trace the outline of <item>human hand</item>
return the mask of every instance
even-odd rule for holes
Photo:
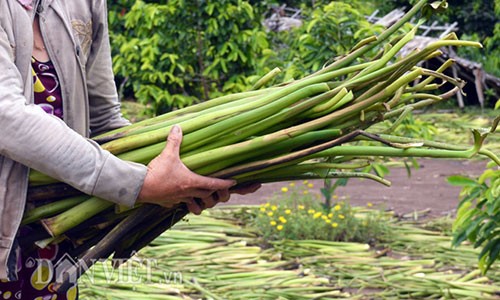
[[[208,197],[200,199],[192,199],[186,202],[189,211],[195,214],[199,214],[205,209],[214,207],[217,204],[221,202],[227,202],[230,198],[230,194],[238,194],[243,195],[255,192],[261,187],[261,183],[255,183],[250,185],[238,186],[229,190],[219,190],[215,192]]]
[[[192,202],[194,198],[203,199],[208,199],[215,193],[222,199],[228,198],[230,187],[234,186],[236,182],[232,180],[226,180],[202,176],[191,171],[182,163],[179,155],[180,147],[182,140],[182,129],[178,126],[173,126],[167,140],[167,144],[162,153],[150,162],[148,166],[148,170],[142,187],[137,200],[138,203],[151,203],[160,205],[166,207],[172,207],[177,204],[182,202],[186,202],[189,208],[194,210],[196,214],[198,211]],[[207,207],[213,204],[209,201],[205,206]]]

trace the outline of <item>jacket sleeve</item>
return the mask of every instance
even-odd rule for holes
[[[90,103],[90,118],[91,134],[95,135],[117,128],[122,127],[129,124],[128,120],[124,119],[120,111],[120,105],[113,75],[112,64],[107,17],[107,10],[106,1],[102,0],[96,0],[92,8],[92,26],[93,30],[92,39],[89,56],[86,65],[88,94]]]
[[[0,23],[0,65],[3,69],[0,73],[0,154],[69,184],[90,195],[94,195],[113,202],[130,206],[134,204],[142,185],[147,170],[147,166],[123,161],[103,150],[95,143],[81,136],[72,130],[61,120],[46,113],[36,105],[27,105],[23,90],[23,80],[14,62],[10,44],[4,29]]]

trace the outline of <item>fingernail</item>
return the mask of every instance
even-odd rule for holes
[[[171,130],[171,133],[175,134],[179,134],[181,129],[180,130],[180,126],[178,125],[174,125]]]

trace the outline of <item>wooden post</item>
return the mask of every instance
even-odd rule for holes
[[[473,71],[473,72],[475,79],[475,84],[478,100],[480,104],[481,108],[484,108],[484,95],[482,83],[483,81],[483,72],[481,69],[477,68],[476,67]]]
[[[464,107],[463,95],[462,94],[460,90],[456,95],[457,95],[457,99],[459,108],[463,109]],[[453,77],[458,78],[458,73],[457,66],[453,65],[452,68]]]

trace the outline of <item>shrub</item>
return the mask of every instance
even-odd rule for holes
[[[257,227],[266,241],[285,239],[299,240],[304,239],[313,239],[335,241],[343,241],[367,243],[383,239],[387,236],[389,230],[386,214],[381,211],[372,209],[362,211],[352,207],[345,201],[339,201],[337,196],[332,197],[337,201],[330,207],[324,207],[318,199],[317,195],[311,193],[312,184],[306,181],[303,185],[297,186],[293,183],[289,186],[282,188],[282,193],[269,202],[262,205],[256,209],[253,225]]]
[[[485,273],[500,256],[500,170],[491,169],[486,170],[477,180],[462,176],[452,176],[447,179],[452,184],[463,187],[461,192],[462,200],[459,206],[456,219],[453,225],[454,236],[453,243],[456,246],[467,240],[471,242],[475,248],[481,247],[482,250],[479,256],[479,267]]]

